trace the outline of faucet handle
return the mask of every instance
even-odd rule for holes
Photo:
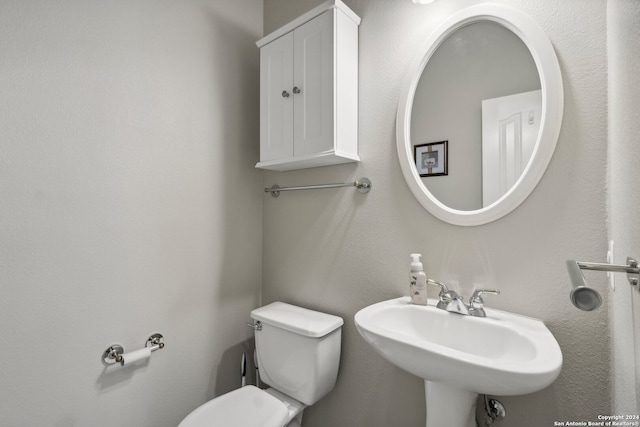
[[[427,284],[438,286],[440,287],[439,298],[438,306],[440,307],[445,304],[449,303],[453,300],[451,292],[445,284],[431,279],[427,279]]]
[[[488,294],[499,295],[500,291],[496,289],[495,290],[485,289],[476,289],[473,293],[469,301],[469,314],[476,317],[487,317],[484,308],[484,302],[481,296],[484,293]]]
[[[484,302],[481,296],[483,294],[488,294],[499,295],[500,291],[496,289],[476,289],[470,298],[469,303],[470,307],[479,308],[483,307]]]
[[[449,292],[449,290],[447,286],[443,283],[431,279],[427,279],[426,282],[431,285],[438,286],[441,288],[440,292],[440,296],[442,296],[447,293]]]

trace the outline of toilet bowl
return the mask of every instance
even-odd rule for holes
[[[265,390],[249,385],[222,395],[196,408],[177,427],[209,427],[213,426],[230,427],[294,427],[301,426],[304,408],[317,402],[334,388],[337,377],[341,345],[341,327],[344,321],[340,317],[280,302],[275,302],[250,312],[254,322],[256,349],[261,381],[271,387]]]

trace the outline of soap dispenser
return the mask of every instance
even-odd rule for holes
[[[411,260],[410,283],[410,291],[411,303],[419,305],[427,305],[427,279],[423,270],[423,266],[421,262],[421,254],[414,253],[410,255]]]

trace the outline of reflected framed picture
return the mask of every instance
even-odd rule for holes
[[[414,158],[417,170],[421,177],[439,176],[448,175],[448,141],[441,141],[439,142],[427,143],[414,146]]]

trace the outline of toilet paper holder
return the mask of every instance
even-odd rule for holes
[[[124,354],[125,356],[124,348],[118,344],[113,344],[104,351],[102,359],[107,364],[112,364],[119,363],[124,366],[125,362]],[[163,335],[159,333],[155,333],[148,338],[143,349],[138,350],[134,352],[128,353],[132,355],[137,352],[150,353],[160,349],[164,348],[165,344],[163,341]],[[143,354],[139,357],[135,357],[136,360],[148,357]]]

